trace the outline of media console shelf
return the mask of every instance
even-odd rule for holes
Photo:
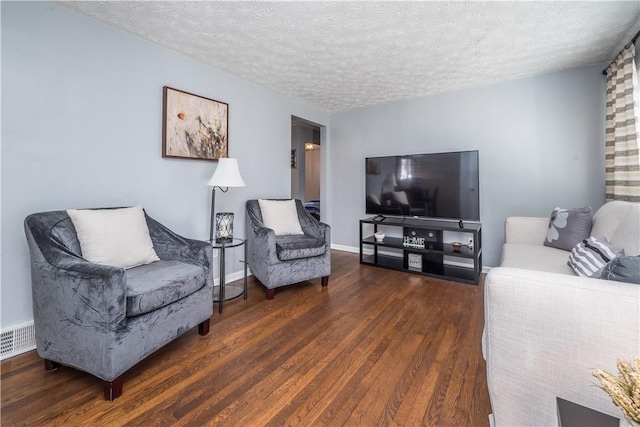
[[[437,220],[387,217],[380,221],[373,217],[360,220],[360,263],[375,266],[477,285],[482,268],[482,251],[481,224],[476,222],[464,222],[462,229],[458,222]],[[382,242],[375,241],[374,232],[385,231],[385,238]]]

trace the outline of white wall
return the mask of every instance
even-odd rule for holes
[[[480,204],[483,229],[483,262],[485,266],[498,266],[504,235],[503,226],[505,218],[511,215],[548,216],[554,206],[575,207],[591,205],[595,210],[604,203],[604,128],[605,80],[602,71],[604,64],[416,99],[394,102],[331,115],[329,138],[331,147],[330,170],[332,185],[328,202],[341,208],[329,211],[333,244],[358,247],[358,220],[365,216],[365,197],[364,193],[365,157],[464,150],[479,150],[480,168]]]
[[[229,103],[229,155],[238,159],[246,186],[216,196],[216,209],[235,212],[234,234],[244,237],[244,201],[258,197],[288,197],[290,192],[291,115],[328,125],[328,116],[323,112],[292,101],[263,88],[83,15],[56,2],[1,2],[2,53],[2,237],[1,328],[32,320],[29,256],[22,223],[27,214],[40,211],[89,207],[143,205],[150,215],[177,232],[191,238],[208,239],[210,189],[204,185],[215,169],[215,162],[161,158],[162,89],[165,85]],[[239,254],[228,261],[227,272],[240,271]]]

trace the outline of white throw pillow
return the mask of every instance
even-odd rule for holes
[[[100,264],[116,266],[126,269],[160,260],[152,244],[143,209],[140,205],[131,208],[90,210],[67,210],[75,228],[83,257],[89,261]]]
[[[298,218],[295,200],[268,200],[258,199],[264,226],[273,230],[277,236],[288,235],[295,235],[304,234]]]
[[[392,193],[392,196],[395,202],[396,202],[403,205],[407,205],[409,204],[407,196],[405,191],[397,191]]]

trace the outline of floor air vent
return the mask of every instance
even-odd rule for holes
[[[1,331],[0,334],[0,360],[35,349],[36,348],[35,339],[35,331],[33,322],[29,322]]]

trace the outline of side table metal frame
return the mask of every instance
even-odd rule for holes
[[[216,249],[220,251],[220,259],[219,268],[220,272],[219,295],[219,300],[214,299],[213,301],[219,303],[219,313],[222,313],[224,300],[225,301],[231,300],[243,296],[246,301],[248,296],[247,279],[247,247],[246,240],[237,238],[235,238],[230,242],[222,242],[218,243],[214,239],[211,243],[214,250]],[[240,261],[244,264],[244,275],[243,292],[228,298],[225,295],[226,286],[238,286],[236,285],[226,285],[225,260],[225,254],[226,248],[233,247],[237,247],[239,246],[244,246],[244,259]]]

